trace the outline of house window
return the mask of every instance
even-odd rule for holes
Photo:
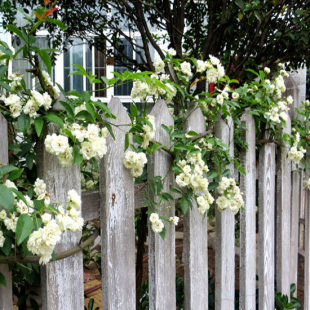
[[[76,67],[72,65],[76,64],[81,65],[88,72],[95,72],[99,80],[101,76],[106,76],[106,59],[103,53],[86,43],[82,39],[74,38],[72,43],[67,46],[68,51],[64,53],[64,89],[66,92],[74,89],[81,93],[85,90],[91,90],[89,79],[84,76],[80,75],[73,75],[69,76],[70,73],[74,71],[81,71]],[[99,91],[95,93],[95,97],[106,97],[106,91]],[[101,89],[105,87],[103,83],[99,84],[95,84],[95,90]]]

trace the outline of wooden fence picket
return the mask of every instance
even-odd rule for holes
[[[245,203],[243,212],[240,209],[240,295],[239,306],[240,310],[251,309],[256,309],[256,166],[255,121],[253,115],[249,114],[249,109],[241,118],[242,125],[245,125],[247,129],[243,133],[243,140],[248,144],[248,148],[241,153],[241,160],[246,173],[246,175],[240,174],[240,189],[244,194],[243,198]]]
[[[287,254],[290,253],[290,242],[291,224],[290,226],[291,206],[291,161],[287,156],[289,149],[285,142],[281,142],[285,145],[281,146],[277,155],[277,166],[276,203],[276,291],[287,295],[288,297],[290,294],[290,256]],[[282,133],[291,134],[291,120],[289,114],[286,123],[286,127],[282,129]]]
[[[13,302],[12,279],[12,275],[9,269],[9,265],[5,264],[0,264],[0,273],[2,273],[6,279],[6,288],[0,284],[0,310],[7,310],[13,308]],[[8,128],[7,122],[3,115],[0,112],[0,161],[1,165],[8,164],[9,159],[8,158]]]
[[[42,310],[54,310],[67,309],[84,310],[83,264],[82,251],[78,253],[64,259],[55,262],[51,262],[40,268],[41,273],[42,305]],[[47,134],[51,134],[59,130],[58,125],[50,124],[44,128],[43,139],[38,141],[37,146],[37,152],[38,160],[37,167],[38,177],[44,180],[47,186],[47,190],[52,197],[52,201],[59,202],[67,201],[67,194],[69,190],[74,189],[81,195],[81,190],[80,167],[62,167],[59,163],[57,157],[51,154],[46,152],[44,145],[44,140]],[[73,232],[67,232],[62,235],[61,242],[55,247],[55,253],[61,252],[69,249],[75,246],[79,243],[81,236],[81,232],[71,233]]]
[[[235,229],[235,217],[232,211],[227,209],[221,212],[216,208],[215,240],[217,246],[215,250],[215,310],[233,310],[235,306]],[[215,136],[229,146],[229,152],[231,157],[233,157],[234,148],[233,139],[233,121],[231,117],[228,117],[226,121],[223,120],[221,115],[218,115],[215,122],[214,129]],[[234,168],[233,164],[226,168],[230,169],[230,174],[232,178],[234,175]]]
[[[148,232],[149,238],[149,310],[171,310],[176,309],[175,274],[175,229],[174,225],[165,222],[166,232],[164,241],[158,233],[153,233],[150,222]],[[174,185],[174,175],[171,170],[172,159],[170,155],[163,150],[159,150],[150,155],[148,161],[148,178],[151,179],[156,176],[161,176],[163,181],[163,191],[168,192]],[[154,116],[156,129],[154,140],[158,141],[168,147],[172,146],[168,133],[161,127],[161,123],[167,126],[173,126],[174,122],[172,117],[164,100],[158,100],[152,110],[150,114]],[[173,202],[163,202],[159,208],[159,214],[168,218],[175,215],[175,210]]]
[[[259,243],[258,266],[259,288],[259,310],[273,309],[274,307],[275,296],[274,291],[274,269],[275,265],[274,258],[275,219],[275,171],[276,167],[275,162],[275,143],[267,143],[260,146],[259,161],[259,201],[258,205],[259,219]]]
[[[113,127],[113,131],[115,136],[115,140],[109,135],[107,138],[107,152],[100,163],[100,197],[101,219],[101,237],[102,273],[102,310],[132,310],[136,308],[135,303],[135,237],[134,214],[134,181],[129,169],[125,168],[123,164],[125,140],[125,133],[131,128],[128,126]],[[113,98],[107,106],[117,119],[110,121],[116,125],[127,124],[131,122],[129,117],[119,98]]]
[[[310,310],[310,209],[309,211],[310,205],[310,191],[307,187],[305,190],[305,203],[304,207],[305,213],[305,237],[304,241],[305,247],[305,255],[304,260],[305,258],[304,280],[304,309],[308,310],[309,308]],[[310,174],[308,170],[307,170],[305,174],[305,179],[309,181],[310,175]],[[306,159],[307,159],[308,164],[310,164],[310,156],[308,155]]]
[[[185,310],[189,310],[193,309],[198,310],[203,310],[208,309],[208,220],[207,215],[203,216],[197,212],[197,205],[195,201],[193,201],[193,208],[188,210],[188,211],[184,217],[184,231],[183,244],[184,248],[183,252],[184,270],[184,282],[185,304]],[[188,109],[187,114],[188,117],[184,125],[184,133],[192,130],[198,133],[203,133],[206,129],[206,122],[201,110],[196,103]]]
[[[291,204],[291,222],[290,220],[291,225],[290,248],[291,252],[290,259],[291,257],[290,270],[290,283],[294,283],[297,287],[298,263],[298,251],[299,229],[299,212],[302,199],[301,194],[302,196],[302,189],[301,191],[302,181],[301,183],[302,177],[296,169],[291,172],[292,178],[292,182],[291,180],[292,185]],[[297,297],[297,289],[296,290],[293,296]]]

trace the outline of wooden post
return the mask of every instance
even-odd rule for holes
[[[291,277],[290,283],[295,283],[296,287],[296,290],[293,296],[297,297],[297,286],[298,264],[298,251],[299,229],[299,217],[300,207],[302,199],[302,177],[297,170],[292,170],[292,181],[291,210],[291,234],[290,238],[291,244],[291,250],[290,279]],[[291,166],[294,167],[294,165]]]
[[[245,203],[243,212],[240,209],[240,299],[239,306],[240,310],[251,309],[256,309],[256,166],[255,133],[255,121],[253,115],[248,114],[249,110],[247,110],[241,119],[242,125],[245,125],[247,129],[243,133],[243,140],[248,144],[248,148],[242,152],[241,159],[246,175],[240,174],[240,189],[243,194],[243,198]]]
[[[100,201],[101,213],[101,235],[102,241],[101,245],[102,265],[102,310],[131,310],[135,309],[135,238],[134,213],[134,180],[130,172],[123,164],[125,140],[125,133],[131,128],[128,126],[123,126],[118,128],[113,127],[113,131],[115,136],[115,141],[109,134],[107,138],[107,152],[100,163],[100,193],[101,197]],[[117,117],[116,120],[108,120],[117,125],[130,124],[130,119],[124,107],[118,98],[113,98],[108,105],[112,113]]]
[[[43,303],[42,310],[52,310],[69,309],[84,310],[83,265],[82,252],[79,253],[59,261],[49,263],[45,266],[41,266],[41,279],[42,299]],[[47,186],[47,190],[51,196],[51,200],[57,202],[62,202],[67,201],[67,194],[69,190],[74,189],[81,195],[81,190],[80,167],[62,167],[59,163],[57,157],[45,151],[44,142],[46,135],[58,132],[59,127],[53,124],[49,124],[44,130],[43,139],[38,141],[37,146],[38,166],[37,164],[38,173],[38,177],[44,180]],[[81,232],[72,233],[67,231],[62,237],[61,241],[55,248],[56,253],[67,250],[79,243],[81,236]]]
[[[12,275],[7,264],[0,264],[0,273],[2,273],[6,279],[6,287],[0,284],[0,310],[11,310],[13,307],[13,303],[12,280]],[[0,163],[4,164],[4,165],[8,164],[9,159],[8,158],[8,135],[7,122],[3,115],[0,112]]]
[[[217,247],[215,253],[215,310],[231,310],[235,309],[235,229],[235,217],[233,213],[230,209],[221,212],[216,208],[215,236]],[[233,137],[233,121],[231,117],[228,117],[225,122],[219,114],[216,119],[214,128],[215,136],[220,139],[226,144],[229,145],[229,152],[231,157],[233,157],[234,150]],[[232,163],[227,169],[230,169],[231,178],[234,176],[234,168]]]
[[[259,243],[258,266],[259,288],[259,310],[273,309],[275,300],[274,287],[274,270],[275,264],[274,260],[275,250],[274,244],[275,224],[275,143],[267,143],[260,146],[259,161],[259,202],[258,206],[259,218]]]
[[[277,204],[276,205],[276,291],[290,296],[290,255],[289,257],[291,243],[290,242],[291,225],[290,227],[291,207],[291,161],[287,156],[289,149],[287,145],[282,146],[284,147],[280,147],[277,157],[277,185],[276,194],[277,192],[276,200]],[[286,127],[282,130],[282,134],[286,133],[291,134],[291,120],[289,114],[286,123]]]
[[[166,231],[165,240],[162,240],[159,234],[153,232],[149,222],[149,235],[149,310],[171,310],[176,309],[175,276],[175,228],[173,224],[165,222]],[[171,156],[162,150],[158,150],[150,155],[148,161],[148,178],[151,179],[156,176],[161,176],[163,180],[163,191],[168,192],[173,187],[174,181],[174,175],[171,170],[172,161]],[[156,130],[154,139],[168,147],[172,145],[168,133],[160,125],[173,126],[174,122],[172,117],[164,100],[158,100],[151,112],[155,119]],[[173,202],[164,202],[159,206],[159,214],[168,217],[174,216],[175,210]]]
[[[305,259],[304,281],[304,309],[310,309],[310,209],[309,211],[310,205],[310,191],[307,187],[305,190],[305,204],[304,208],[305,212],[305,237],[304,241],[305,247],[305,254],[304,261]],[[305,174],[305,179],[307,180],[310,178],[310,174],[308,170],[307,170]],[[310,156],[308,155],[306,159],[307,159],[308,164],[310,164]]]
[[[184,266],[184,272],[185,309],[189,310],[193,309],[198,310],[203,310],[208,309],[208,234],[208,222],[207,215],[203,216],[197,212],[197,205],[195,201],[193,201],[193,209],[189,209],[184,218],[184,248],[183,252]],[[184,131],[187,132],[191,130],[201,133],[206,130],[206,122],[200,108],[195,104],[188,109],[187,115],[188,117],[184,125]]]

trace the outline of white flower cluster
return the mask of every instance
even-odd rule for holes
[[[304,187],[308,188],[309,191],[310,189],[310,177],[307,182],[305,179],[304,183]]]
[[[270,111],[265,113],[265,115],[270,117],[270,121],[271,120],[276,123],[280,123],[281,121],[281,117],[285,122],[287,119],[287,111],[291,110],[290,109],[288,106],[289,102],[292,102],[289,100],[290,101],[286,101],[282,100],[277,102],[277,106],[271,108]]]
[[[51,98],[47,92],[46,92],[42,95],[38,92],[34,90],[31,91],[32,96],[28,99],[26,103],[23,102],[19,96],[15,94],[11,94],[8,98],[3,99],[6,106],[8,106],[12,115],[13,119],[14,118],[18,117],[21,113],[22,109],[23,110],[25,114],[29,114],[30,117],[36,118],[38,115],[37,111],[38,111],[40,107],[44,107],[46,111],[51,108],[52,99]]]
[[[143,149],[146,149],[148,146],[150,141],[154,138],[156,129],[155,122],[155,117],[151,115],[147,115],[145,119],[151,123],[153,128],[151,128],[148,124],[144,124],[142,128],[144,132],[142,135],[143,139],[142,145],[141,145]]]
[[[239,210],[244,204],[243,198],[239,188],[236,184],[235,180],[232,178],[223,177],[220,183],[218,189],[218,193],[221,195],[217,198],[216,203],[217,205],[219,210],[222,211],[228,208],[235,214],[237,214]]]
[[[176,164],[184,171],[176,177],[176,182],[178,186],[183,187],[191,188],[195,194],[199,193],[200,196],[197,198],[198,206],[199,204],[198,211],[199,213],[204,214],[208,210],[214,199],[207,189],[209,184],[208,179],[204,177],[204,173],[209,171],[208,167],[202,159],[201,156],[201,152],[194,154],[188,154],[188,159],[180,161]],[[198,146],[195,147],[200,150]]]
[[[162,97],[166,100],[167,103],[170,103],[175,96],[177,92],[176,88],[169,82],[169,77],[165,74],[157,75],[159,74],[154,74],[150,77],[161,81],[168,89],[170,91],[168,92],[161,87],[152,82],[148,84],[139,80],[134,80],[133,85],[131,92],[131,96],[134,98],[139,98],[142,102],[146,101],[148,97],[152,97],[155,101],[156,100]],[[158,63],[154,64],[155,70],[159,70],[161,67],[158,60]]]
[[[66,231],[69,230],[73,232],[77,231],[81,231],[84,223],[83,218],[80,217],[80,211],[76,211],[81,208],[81,198],[75,190],[70,190],[68,193],[68,206],[67,213],[62,206],[58,206],[58,213],[55,220],[50,213],[44,213],[41,217],[44,227],[40,228],[36,231],[32,232],[29,237],[27,244],[27,248],[34,254],[40,256],[39,264],[45,264],[51,260],[54,249],[56,245],[61,239],[61,234]]]
[[[23,76],[18,72],[14,72],[8,77],[11,81],[12,79],[11,86],[11,91],[16,92],[16,93],[22,90],[22,85],[20,81],[22,80]]]
[[[88,124],[87,129],[81,125],[74,123],[72,124],[66,124],[66,129],[70,130],[72,134],[81,144],[80,152],[85,160],[88,160],[93,157],[97,157],[101,158],[105,155],[107,151],[106,144],[107,128],[103,128],[100,130],[98,125],[94,124]],[[68,137],[63,134],[56,135],[58,134],[53,133],[52,135],[47,135],[45,141],[45,145],[46,151],[58,157],[59,161],[62,166],[71,166],[73,158],[73,150],[71,146],[70,148]]]
[[[123,160],[123,162],[124,166],[128,169],[130,169],[132,176],[136,178],[137,177],[141,176],[143,172],[143,168],[147,161],[146,155],[142,152],[138,153],[132,151],[128,151],[127,153],[126,151],[125,157]]]
[[[160,233],[163,230],[164,226],[164,225],[161,219],[159,219],[159,215],[156,213],[152,213],[149,218],[149,219],[151,223],[152,230],[156,233]]]
[[[297,132],[295,136],[295,140],[293,145],[290,149],[288,153],[288,158],[294,162],[297,163],[303,158],[306,151],[303,147],[299,147],[299,150],[298,148],[298,144],[300,140],[300,134]]]

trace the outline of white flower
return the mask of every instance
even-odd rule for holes
[[[129,169],[133,168],[137,163],[138,161],[138,154],[132,151],[128,151],[127,153],[126,151],[125,157],[123,161],[124,166]]]
[[[190,181],[190,176],[186,175],[183,173],[182,173],[176,177],[176,182],[180,187],[184,187],[188,185],[189,185]]]
[[[292,104],[293,102],[294,101],[292,96],[288,96],[287,99],[288,104]]]
[[[224,101],[224,98],[222,94],[218,94],[220,95],[217,95],[216,99],[218,104],[222,105]]]
[[[175,225],[177,225],[179,221],[179,217],[175,216],[169,218],[171,222]]]
[[[163,230],[164,226],[163,222],[160,220],[159,220],[152,222],[152,226],[151,224],[152,229],[155,233],[159,233]]]
[[[52,88],[54,97],[56,100],[58,98],[60,94],[60,90],[59,90],[58,86],[55,86]]]
[[[68,194],[69,205],[74,208],[77,209],[79,209],[81,206],[81,198],[79,194],[73,189],[69,191]]]
[[[70,167],[72,165],[73,157],[73,151],[72,147],[68,147],[63,153],[59,154],[57,158],[58,158],[60,164],[64,167]]]
[[[47,136],[44,143],[45,143],[46,151],[52,154],[57,156],[62,153],[66,151],[69,146],[68,137],[61,135],[57,135],[54,133],[51,135],[47,135]]]
[[[39,106],[36,100],[32,97],[27,101],[27,102],[23,109],[23,110],[25,114],[29,114],[29,116],[34,118],[38,116],[38,114],[37,112],[39,108]]]
[[[18,219],[18,217],[16,217],[15,211],[14,213],[10,215],[12,216],[10,218],[8,217],[4,219],[4,223],[7,229],[12,231],[15,232],[16,232],[16,227]]]
[[[182,62],[184,63],[180,63],[182,64],[180,65],[182,73],[183,73],[188,76],[190,76],[188,77],[192,76],[191,67],[190,63],[186,62]]]
[[[93,141],[97,139],[98,139],[99,135],[99,127],[95,124],[88,124],[87,133],[86,137],[87,137],[89,141]]]
[[[197,72],[200,72],[205,71],[206,67],[205,66],[205,62],[201,60],[197,60]]]
[[[229,206],[229,202],[225,196],[220,196],[216,201],[216,203],[218,207],[219,211],[223,211],[224,210]]]
[[[157,73],[163,70],[165,65],[161,58],[157,55],[155,56],[155,60],[153,64],[155,68],[155,72],[157,72]]]
[[[153,223],[159,220],[159,215],[156,213],[152,213],[149,218],[150,222]]]
[[[41,179],[37,178],[34,185],[34,190],[37,196],[45,195],[46,190],[46,186],[45,182]]]
[[[9,188],[13,188],[17,190],[17,188],[15,184],[16,183],[14,183],[11,181],[7,179],[4,184],[5,186]]]
[[[56,222],[55,220],[50,220],[46,225],[43,230],[43,233],[42,238],[46,244],[48,246],[53,247],[60,241],[61,231],[59,226]]]
[[[176,55],[176,51],[172,48],[171,47],[168,51],[168,52],[170,56],[175,56]]]
[[[143,168],[139,166],[135,166],[129,171],[131,171],[131,175],[136,178],[142,175],[143,171]]]
[[[233,92],[232,94],[232,98],[235,100],[237,100],[239,98],[239,94],[237,92]]]
[[[7,218],[7,215],[5,210],[2,210],[0,213],[0,220],[2,220],[2,221]]]
[[[106,138],[108,134],[108,130],[107,127],[105,127],[101,129],[101,136],[104,138]]]
[[[48,73],[44,70],[41,71],[44,79],[47,85],[53,86],[51,79]]]
[[[31,93],[38,106],[41,107],[44,103],[44,99],[42,95],[37,91],[36,90],[32,90]]]
[[[46,91],[43,95],[43,106],[45,110],[47,110],[51,108],[52,100],[52,99]]]
[[[310,191],[310,177],[307,182],[305,179],[304,183],[304,187],[307,187]]]
[[[18,213],[25,214],[23,213],[28,213],[28,208],[26,204],[21,200],[19,200],[16,205],[16,209]]]
[[[42,221],[44,224],[45,225],[50,222],[52,218],[51,214],[47,213],[44,213],[41,217]]]
[[[270,73],[270,68],[269,67],[265,67],[264,70],[265,73],[268,74]]]
[[[4,244],[5,240],[4,236],[3,235],[3,231],[0,230],[0,248],[2,248]]]

